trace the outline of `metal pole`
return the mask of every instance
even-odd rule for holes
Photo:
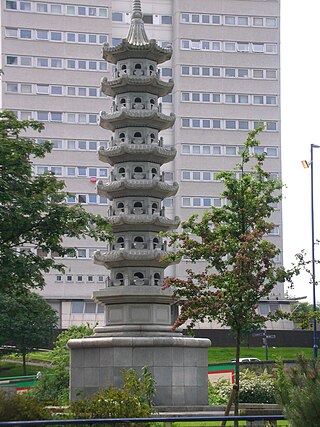
[[[315,248],[314,225],[314,184],[313,161],[313,148],[320,148],[320,147],[311,143],[311,159],[310,163],[311,179],[311,221],[312,243],[312,274],[313,296],[313,309],[314,313],[317,309],[316,298],[316,291],[315,268]],[[318,357],[317,333],[317,321],[315,317],[313,320],[313,350],[314,358],[317,359]]]

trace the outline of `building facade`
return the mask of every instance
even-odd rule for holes
[[[165,145],[176,147],[177,154],[174,161],[163,166],[163,179],[168,183],[179,182],[179,193],[163,201],[168,217],[186,219],[193,213],[201,213],[211,205],[220,206],[223,202],[220,198],[222,187],[215,177],[218,171],[232,169],[239,159],[238,152],[249,131],[262,121],[267,126],[258,149],[267,152],[266,169],[276,176],[281,176],[280,127],[280,0],[200,0],[196,2],[188,0],[143,0],[144,21],[149,38],[156,39],[162,47],[173,46],[172,59],[159,67],[161,79],[167,81],[174,80],[174,92],[161,98],[163,114],[174,112],[176,116],[175,128],[162,131]],[[2,79],[1,108],[14,110],[19,118],[32,118],[45,122],[46,128],[38,139],[50,139],[54,145],[52,153],[35,164],[35,173],[53,172],[65,181],[68,190],[75,195],[69,199],[70,203],[82,202],[90,211],[106,215],[111,206],[106,196],[96,194],[96,181],[110,178],[110,168],[97,159],[98,146],[107,146],[108,133],[97,125],[98,111],[112,109],[113,99],[100,91],[100,80],[106,77],[111,80],[115,68],[101,58],[101,47],[105,42],[115,47],[126,36],[131,18],[131,0],[30,1],[8,0],[2,2],[1,19],[1,67],[4,72]],[[104,245],[88,240],[65,243],[77,247],[77,258],[62,260],[67,267],[64,275],[53,271],[46,276],[47,285],[42,293],[60,313],[61,327],[67,327],[70,323],[97,322],[103,320],[103,308],[91,301],[92,293],[104,287],[109,272],[103,267],[92,262],[92,254]],[[284,297],[283,286],[279,286],[260,307],[261,313],[279,309]],[[273,219],[275,226],[270,239],[282,248],[282,231],[281,206],[277,206]],[[184,276],[187,265],[186,259],[178,265],[167,267],[165,274]]]

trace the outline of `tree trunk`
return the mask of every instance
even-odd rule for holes
[[[241,335],[240,331],[237,331],[236,340],[236,365],[235,380],[235,384],[237,388],[236,390],[234,404],[234,415],[237,416],[239,415],[239,396],[240,376],[240,361],[239,363],[240,355]],[[238,427],[238,421],[234,421],[234,427]]]
[[[26,354],[24,353],[22,354],[23,366],[23,374],[25,377],[27,373],[26,368]]]

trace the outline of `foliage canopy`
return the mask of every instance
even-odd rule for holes
[[[63,245],[64,238],[81,238],[86,236],[105,241],[110,239],[111,230],[106,220],[100,216],[89,213],[79,204],[71,206],[67,204],[63,181],[59,180],[52,174],[34,176],[32,162],[36,158],[44,158],[51,150],[51,145],[48,141],[38,145],[31,137],[25,135],[41,131],[44,124],[31,120],[19,121],[11,111],[2,111],[0,115],[0,289],[16,287],[34,288],[44,286],[43,272],[47,272],[53,267],[63,272],[63,266],[57,262],[55,258],[74,253],[74,248],[68,248]]]

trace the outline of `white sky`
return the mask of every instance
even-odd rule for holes
[[[281,101],[282,111],[282,178],[287,187],[284,191],[283,210],[284,263],[287,268],[294,259],[294,254],[305,248],[311,258],[311,184],[310,169],[302,169],[301,160],[310,160],[310,143],[320,145],[320,131],[316,127],[320,120],[320,112],[318,98],[320,94],[320,57],[319,53],[320,29],[320,0],[281,0],[281,77],[282,97]],[[314,171],[315,239],[320,239],[320,149],[314,149]],[[290,291],[290,295],[301,296],[308,296],[308,301],[312,302],[312,287],[308,282],[308,277],[301,276],[295,280],[295,289]],[[320,260],[320,245],[316,245],[316,258]],[[320,301],[320,286],[317,286],[317,300]],[[320,275],[320,265],[317,272],[318,279]]]

